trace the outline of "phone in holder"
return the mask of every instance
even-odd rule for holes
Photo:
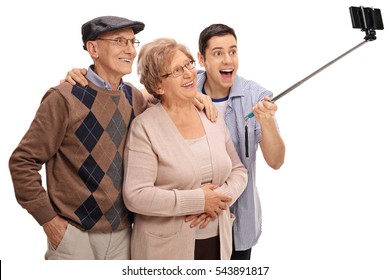
[[[375,30],[383,30],[384,28],[380,9],[363,7],[363,6],[358,7],[349,7],[353,28],[358,28],[366,33],[365,40],[336,58],[315,71],[303,79],[299,81],[281,93],[269,100],[269,102],[274,102],[281,98],[293,90],[325,69],[331,65],[351,52],[355,50],[363,45],[369,41],[376,40],[376,34]],[[248,122],[249,119],[254,117],[254,113],[250,112],[249,114],[244,117],[244,121]]]
[[[364,7],[360,7],[350,7],[350,12],[352,23],[353,28],[358,28],[366,32],[367,35],[365,39],[368,40],[376,40],[375,34],[375,30],[383,30],[384,28],[383,22],[380,9]]]

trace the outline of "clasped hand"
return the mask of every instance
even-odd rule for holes
[[[209,222],[213,219],[217,218],[217,216],[229,207],[229,203],[232,199],[230,196],[218,193],[214,191],[219,186],[214,184],[207,184],[202,187],[205,197],[205,202],[204,213],[195,215],[190,215],[186,217],[186,222],[192,222],[190,226],[195,227],[200,224],[200,228],[206,227]]]

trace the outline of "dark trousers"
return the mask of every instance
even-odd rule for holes
[[[231,257],[231,260],[250,260],[251,254],[251,248],[243,251],[239,251],[233,250]]]
[[[195,244],[195,254],[194,259],[197,260],[220,260],[220,243],[219,236],[209,238],[205,239],[196,239]]]
[[[234,235],[233,238],[233,252],[232,250],[231,260],[250,260],[251,256],[251,249],[253,248],[250,248],[246,250],[240,251],[236,251],[235,248],[234,239]]]

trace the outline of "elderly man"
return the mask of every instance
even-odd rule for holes
[[[130,259],[130,239],[132,215],[124,205],[122,197],[123,166],[122,161],[125,140],[132,119],[146,109],[147,104],[141,92],[132,85],[122,81],[122,77],[132,72],[132,65],[137,53],[135,48],[140,44],[135,35],[144,29],[144,23],[123,18],[110,16],[94,18],[82,25],[82,38],[84,46],[93,60],[93,64],[89,69],[87,75],[90,84],[86,87],[64,83],[49,89],[43,98],[29,129],[11,156],[9,164],[17,200],[43,227],[49,241],[45,259]],[[43,187],[39,171],[45,163],[47,187]]]

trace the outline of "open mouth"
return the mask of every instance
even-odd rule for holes
[[[225,77],[231,77],[233,75],[234,69],[222,69],[224,70],[220,70],[220,74]]]
[[[120,58],[120,60],[124,62],[129,63],[132,61],[130,58]]]
[[[184,87],[190,87],[195,83],[192,81],[189,82],[182,85]]]

